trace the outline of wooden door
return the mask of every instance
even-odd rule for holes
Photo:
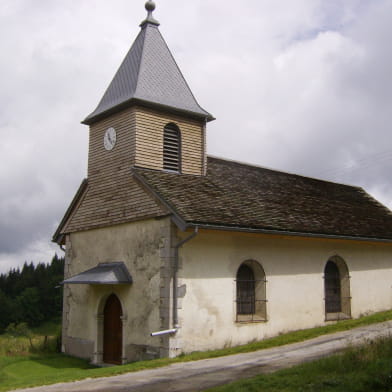
[[[103,356],[103,363],[121,364],[122,352],[122,309],[121,304],[116,295],[112,294],[107,299],[104,309],[104,323]]]

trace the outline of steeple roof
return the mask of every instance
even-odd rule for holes
[[[212,115],[206,111],[198,104],[173,57],[158,28],[159,24],[152,16],[152,12],[156,5],[151,1],[147,1],[146,6],[148,13],[147,17],[141,24],[141,30],[118,70],[95,110],[82,122],[86,124],[90,124],[113,112],[117,111],[129,106],[133,103],[145,105],[183,113],[205,119],[209,121],[214,119]]]

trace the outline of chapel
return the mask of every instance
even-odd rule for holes
[[[82,121],[89,129],[88,171],[52,239],[65,250],[62,350],[67,354],[89,359],[96,364],[116,364],[226,347],[263,339],[289,331],[325,325],[392,307],[392,212],[359,187],[344,185],[206,155],[207,124],[215,118],[198,103],[159,30],[159,23],[153,15],[155,4],[150,0],[145,3],[147,16],[140,25],[140,31],[95,110]]]

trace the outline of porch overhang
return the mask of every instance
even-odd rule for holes
[[[99,263],[97,266],[66,279],[59,284],[80,284],[103,285],[119,285],[130,284],[134,281],[127,268],[123,262],[109,262],[105,263]]]

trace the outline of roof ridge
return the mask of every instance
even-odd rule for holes
[[[84,124],[90,124],[90,121],[105,114],[115,107],[123,104],[129,99],[119,96],[113,102],[113,87],[116,82],[119,83],[120,77],[126,77],[128,87],[134,87],[133,96],[135,93],[138,80],[137,78],[134,86],[131,85],[132,75],[130,75],[126,72],[125,65],[130,61],[131,57],[130,56],[131,52],[136,54],[132,58],[136,60],[137,72],[137,76],[139,76],[141,60],[142,56],[141,55],[144,49],[145,33],[145,29],[141,29],[137,35],[122,61],[114,74],[95,109],[81,122]],[[138,50],[139,42],[142,41],[141,50]],[[121,86],[124,90],[124,84],[121,80]]]
[[[191,89],[178,64],[169,47],[166,41],[158,28],[157,29],[158,31],[161,36],[164,43],[172,59],[178,70],[180,75],[184,81],[185,84],[194,100],[201,110],[205,112],[211,116],[205,109],[201,107]],[[213,116],[212,117],[212,119],[215,119]]]
[[[139,79],[142,66],[143,52],[144,54],[145,48],[145,41],[147,33],[147,28],[149,25],[148,23],[144,25],[138,35],[140,35],[143,31],[144,33],[142,49],[140,52],[140,59],[139,59],[137,72],[136,81],[134,92],[134,94],[135,96],[138,88],[140,77]],[[136,38],[134,42],[136,42],[137,38]]]
[[[330,183],[335,185],[339,185],[347,187],[354,188],[361,190],[363,189],[362,187],[350,184],[348,184],[327,180],[315,177],[300,174],[281,170],[268,167],[256,164],[253,164],[237,160],[224,158],[208,154],[207,158],[218,160],[231,163],[242,166],[246,166],[255,169],[262,169],[274,172],[293,176],[312,180],[326,183]]]

